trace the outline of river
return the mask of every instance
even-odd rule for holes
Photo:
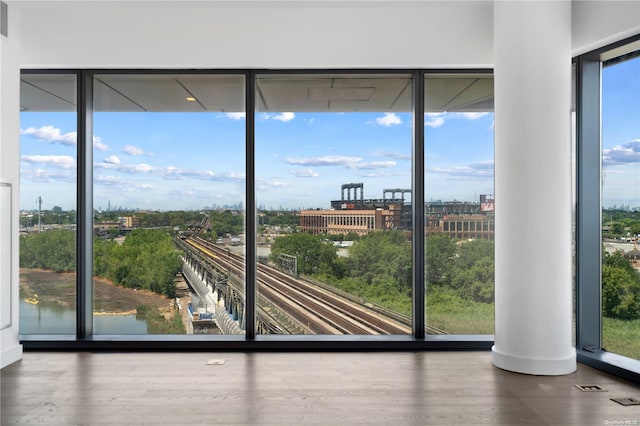
[[[20,302],[20,334],[61,334],[66,335],[70,334],[75,335],[76,331],[76,325],[75,310],[69,309],[56,304],[30,304],[21,299]],[[147,334],[147,325],[146,321],[136,319],[136,315],[94,315],[94,330],[95,334]]]

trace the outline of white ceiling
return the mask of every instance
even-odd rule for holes
[[[256,79],[256,109],[261,112],[349,112],[356,111],[401,112],[411,110],[411,76],[401,74],[377,75],[358,74],[306,75],[263,74]],[[244,75],[164,74],[105,74],[95,76],[94,95],[94,111],[213,112],[244,112]],[[449,75],[436,74],[425,77],[425,112],[484,112],[493,110],[493,78],[489,75]],[[21,84],[21,111],[75,111],[76,85],[74,76],[49,74],[23,74]]]

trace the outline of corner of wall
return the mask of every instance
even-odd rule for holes
[[[2,314],[0,344],[0,369],[22,358],[22,346],[19,340],[19,287],[18,234],[19,192],[19,89],[20,83],[19,8],[10,4],[8,7],[2,7],[2,21],[7,33],[0,35],[0,181],[2,185],[2,203],[0,207],[0,245],[2,256],[0,260],[0,310]]]
[[[597,1],[573,0],[572,5],[572,56],[577,56],[635,35],[640,34],[640,1]]]

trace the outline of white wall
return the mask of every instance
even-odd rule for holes
[[[215,2],[208,2],[170,2],[138,2],[134,5],[118,6],[105,2],[68,2],[62,7],[30,6],[28,1],[22,12],[22,66],[26,68],[48,67],[53,68],[144,68],[333,68],[486,67],[492,63],[492,1],[472,2],[380,2],[354,1],[332,2],[313,1],[293,2]]]
[[[574,1],[572,3],[572,37],[573,55],[583,54],[589,51],[640,33],[640,0],[614,1]]]
[[[0,36],[0,182],[12,184],[11,207],[7,206],[8,194],[4,192],[0,209],[0,225],[11,223],[11,230],[1,229],[0,242],[3,246],[1,251],[3,258],[0,264],[0,310],[2,310],[2,327],[0,345],[0,368],[21,359],[22,349],[18,339],[18,224],[19,186],[19,29],[19,14],[17,9],[9,6],[8,11],[8,37]],[[7,191],[6,184],[2,191]],[[10,256],[9,260],[4,256]]]

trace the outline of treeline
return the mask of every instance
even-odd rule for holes
[[[281,253],[297,256],[298,274],[306,274],[334,285],[357,296],[373,299],[401,312],[410,312],[413,271],[411,245],[401,231],[380,231],[362,237],[351,246],[348,257],[338,257],[336,248],[322,236],[298,233],[277,238],[271,249],[271,261],[278,264]],[[492,303],[494,299],[494,245],[492,241],[479,240],[456,242],[445,234],[435,234],[428,237],[425,248],[426,281],[429,288],[457,295],[461,299],[481,303]]]
[[[174,279],[181,266],[180,251],[174,247],[172,236],[161,230],[136,229],[127,236],[123,244],[118,244],[112,240],[95,239],[94,246],[93,267],[95,276],[103,277],[125,287],[139,289],[146,289],[171,297],[175,297],[175,284]],[[49,269],[58,272],[71,272],[76,270],[76,235],[74,231],[64,230],[55,230],[39,233],[20,236],[20,267]]]
[[[276,211],[262,210],[258,212],[260,217],[259,221],[260,225],[283,226],[288,226],[295,227],[300,224],[300,219],[299,214],[295,212],[281,211]]]
[[[271,249],[271,261],[277,264],[281,253],[297,256],[298,273],[308,275],[333,285],[360,297],[373,299],[401,312],[410,312],[412,268],[411,261],[411,246],[400,231],[383,231],[368,234],[355,241],[349,250],[349,258],[340,258],[334,245],[323,236],[299,233],[277,238]],[[495,294],[494,242],[485,240],[455,241],[446,234],[432,234],[426,239],[425,252],[425,274],[428,296],[433,296],[433,303],[438,300],[450,302],[458,300],[483,304],[493,303]],[[632,320],[640,318],[640,274],[619,251],[612,254],[603,251],[602,270],[602,313],[605,317],[623,320]]]
[[[37,233],[33,233],[26,235],[20,235],[20,261],[20,267],[49,269],[59,273],[64,272],[76,271],[76,232],[69,230],[60,229]]]
[[[180,251],[174,247],[172,236],[161,230],[136,229],[129,233],[122,245],[110,240],[95,239],[94,244],[94,275],[104,277],[125,287],[137,289],[145,289],[174,298],[176,289],[175,277],[181,266]]]
[[[605,238],[618,238],[637,235],[640,234],[640,212],[620,209],[603,209],[602,214],[603,236]]]
[[[185,230],[192,226],[200,224],[204,218],[204,213],[199,211],[174,211],[152,212],[136,212],[110,211],[106,212],[97,213],[94,219],[97,223],[109,221],[113,222],[122,216],[135,216],[138,228],[173,228],[177,227],[181,230]],[[224,211],[209,211],[205,212],[209,217],[209,226],[206,233],[208,237],[215,238],[228,234],[238,234],[244,232],[244,215],[234,211],[226,210]]]

